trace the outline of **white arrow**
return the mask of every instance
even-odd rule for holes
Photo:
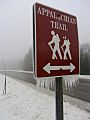
[[[47,64],[47,65],[42,68],[46,71],[46,72],[50,74],[51,69],[52,71],[55,70],[61,70],[59,69],[66,70],[70,70],[71,73],[75,68],[75,66],[71,63],[70,62],[70,66],[50,66],[50,63]]]

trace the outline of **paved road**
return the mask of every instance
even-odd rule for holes
[[[81,99],[85,101],[90,102],[90,78],[86,79],[88,78],[79,78],[79,84],[71,90],[69,91],[70,90],[66,91],[64,88],[64,93],[73,97],[75,97]]]

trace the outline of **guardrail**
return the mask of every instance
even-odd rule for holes
[[[6,73],[8,76],[16,78],[22,80],[27,81],[33,84],[36,84],[36,80],[35,79],[32,71],[26,71],[18,70],[0,70],[0,72],[4,74],[5,71],[6,71]]]

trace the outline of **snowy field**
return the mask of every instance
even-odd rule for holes
[[[5,95],[3,95],[4,80],[4,76],[0,74],[0,120],[55,120],[55,99],[54,95],[48,94],[42,92],[37,90],[35,86],[27,82],[13,79],[14,78],[7,77],[7,94]],[[65,101],[64,104],[64,120],[90,120],[90,112],[84,110],[75,106],[75,104],[73,105],[69,102]]]

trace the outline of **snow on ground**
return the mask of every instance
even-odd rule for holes
[[[4,76],[0,74],[0,120],[55,120],[55,99],[54,95],[47,94],[36,90],[36,86],[33,85],[27,82],[13,79],[14,78],[7,77],[7,94],[5,95],[3,95],[4,80]],[[86,111],[82,110],[78,108],[74,105],[71,105],[68,101],[64,102],[64,120],[90,120],[90,113]]]

